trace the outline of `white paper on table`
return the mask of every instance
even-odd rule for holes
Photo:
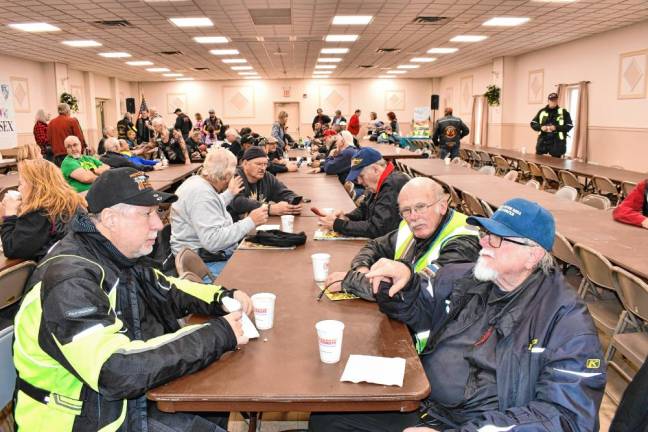
[[[386,385],[396,385],[400,387],[403,385],[406,362],[405,358],[393,358],[372,356],[360,355],[350,355],[340,381],[347,381],[355,383],[363,382]]]
[[[244,335],[250,339],[257,338],[260,336],[258,331],[248,316],[244,313],[242,313],[242,318],[241,322]],[[233,312],[240,311],[242,306],[238,300],[228,297],[223,297],[221,301],[224,309],[229,312]]]
[[[280,229],[280,225],[276,224],[277,225],[271,224],[263,224],[265,225],[260,225],[256,227],[256,230],[259,231],[278,230]]]

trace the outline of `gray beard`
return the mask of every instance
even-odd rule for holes
[[[499,276],[498,272],[492,269],[485,264],[481,256],[480,256],[477,261],[476,265],[473,269],[473,274],[476,279],[483,282],[488,282],[486,281],[494,282],[497,278]]]

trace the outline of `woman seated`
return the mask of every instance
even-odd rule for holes
[[[45,159],[23,160],[18,165],[19,184],[18,189],[19,194],[14,191],[6,193],[0,205],[0,215],[3,219],[0,232],[4,253],[7,258],[17,258],[38,261],[45,255],[50,247],[65,235],[67,223],[77,211],[87,207],[85,199],[69,186],[57,166]]]
[[[207,154],[200,174],[188,178],[177,190],[178,201],[173,204],[171,210],[171,247],[175,256],[186,246],[198,253],[214,275],[218,275],[238,244],[250,230],[267,221],[268,211],[265,205],[253,210],[246,217],[234,223],[226,208],[235,196],[243,189],[243,180],[235,174],[237,160],[233,153],[223,148],[212,148]]]
[[[16,161],[19,162],[25,160],[42,159],[43,157],[42,152],[41,154],[41,149],[38,145],[34,144],[24,144],[17,147]]]

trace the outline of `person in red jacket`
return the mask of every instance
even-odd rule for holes
[[[49,122],[47,133],[48,144],[52,147],[53,156],[55,165],[60,166],[63,160],[67,156],[67,152],[64,141],[68,136],[73,135],[78,138],[83,148],[85,148],[85,140],[79,123],[77,119],[70,116],[70,108],[68,104],[61,102],[58,106],[58,116]]]
[[[351,117],[348,124],[347,130],[355,137],[360,133],[360,119],[361,111],[360,109],[356,109],[353,116],[351,116]]]
[[[638,184],[614,211],[613,216],[614,220],[620,222],[639,226],[648,229],[648,179]]]

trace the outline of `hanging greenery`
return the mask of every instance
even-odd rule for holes
[[[65,92],[61,94],[60,99],[60,103],[65,103],[69,105],[72,112],[76,113],[79,111],[78,102],[77,98],[73,95],[69,93]]]
[[[488,85],[487,90],[484,94],[487,100],[489,106],[499,106],[500,104],[500,88],[495,85]]]

